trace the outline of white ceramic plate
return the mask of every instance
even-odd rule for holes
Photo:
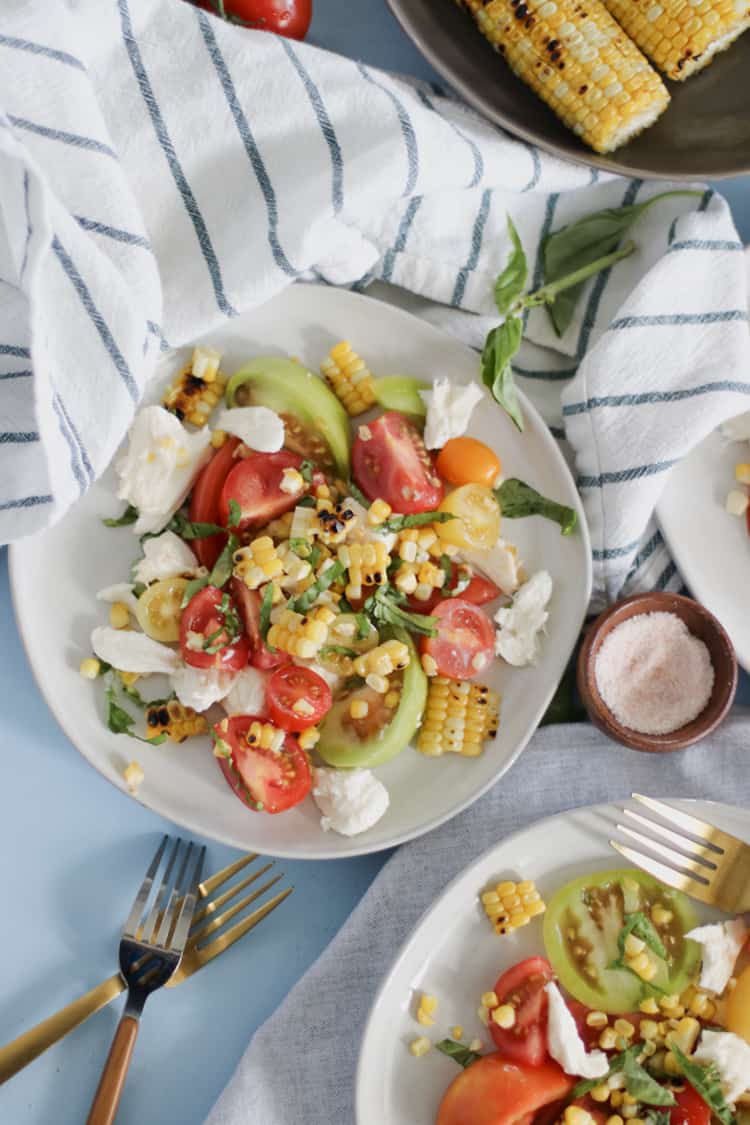
[[[100,686],[81,679],[76,668],[90,649],[91,627],[105,619],[106,608],[93,600],[96,590],[127,578],[139,546],[130,528],[106,529],[100,519],[121,512],[122,502],[115,500],[112,471],[55,527],[11,550],[11,581],[19,628],[35,675],[45,699],[69,738],[104,776],[124,789],[120,771],[129,758],[138,757],[146,775],[137,800],[190,830],[245,850],[305,858],[334,858],[384,849],[430,830],[475,800],[512,764],[528,741],[554,692],[578,636],[591,592],[590,545],[583,512],[571,476],[550,433],[528,402],[523,402],[527,430],[521,436],[493,403],[475,410],[471,433],[497,448],[507,471],[579,511],[580,532],[566,539],[554,524],[538,518],[509,522],[505,532],[518,544],[529,571],[548,568],[554,583],[548,635],[537,667],[517,671],[496,661],[488,681],[504,694],[500,733],[481,758],[427,760],[411,748],[377,771],[390,791],[391,805],[385,817],[369,832],[349,840],[320,830],[318,812],[311,799],[280,817],[250,813],[230,791],[212,756],[208,739],[194,739],[182,746],[148,747],[109,733],[104,726]],[[377,373],[406,373],[426,379],[445,374],[465,382],[477,377],[477,355],[429,325],[389,305],[333,288],[297,285],[258,309],[221,326],[205,340],[225,352],[224,369],[231,373],[250,357],[270,353],[299,355],[314,369],[333,343],[344,337],[351,339]],[[166,358],[153,397],[188,352]]]
[[[671,471],[668,482],[656,510],[656,516],[672,556],[693,596],[716,616],[729,634],[742,667],[750,672],[750,616],[747,612],[747,592],[750,569],[750,545],[745,520],[728,515],[724,508],[726,496],[734,481],[734,467],[745,444],[728,442],[717,432],[712,434]]]
[[[477,1035],[489,1047],[491,1038],[476,1016],[480,997],[506,968],[531,955],[544,954],[541,919],[500,940],[489,927],[478,899],[479,892],[503,878],[533,878],[545,900],[570,880],[589,871],[613,869],[626,864],[607,844],[620,813],[612,806],[603,805],[566,812],[541,821],[494,846],[456,877],[417,925],[398,954],[375,999],[362,1041],[356,1084],[357,1125],[434,1125],[439,1103],[451,1080],[459,1073],[456,1063],[434,1050],[417,1060],[408,1052],[408,1043],[425,1032],[414,1019],[415,993],[427,992],[440,999],[436,1025],[426,1033],[434,1041],[449,1036],[452,1025],[462,1025],[466,1043]],[[712,802],[679,800],[671,802],[750,842],[750,812]],[[695,903],[697,913],[708,920],[721,915]]]

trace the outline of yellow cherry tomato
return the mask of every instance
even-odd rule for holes
[[[489,549],[496,544],[500,530],[500,511],[496,498],[491,490],[479,484],[466,484],[456,489],[445,497],[437,510],[451,513],[455,518],[435,525],[441,540],[459,547],[479,549]]]
[[[501,462],[492,449],[477,439],[470,437],[459,437],[448,440],[437,457],[436,466],[438,473],[447,482],[457,486],[474,482],[491,488],[501,471]]]
[[[155,582],[148,586],[138,600],[136,618],[143,632],[153,639],[165,643],[179,640],[180,634],[181,603],[188,581],[180,576]]]
[[[736,986],[729,995],[727,1005],[727,1026],[728,1030],[743,1038],[750,1044],[750,965],[738,977]]]

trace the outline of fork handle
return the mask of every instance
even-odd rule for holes
[[[114,1037],[87,1120],[87,1125],[112,1125],[116,1116],[138,1031],[139,1021],[131,1016],[124,1015],[121,1020]]]
[[[126,985],[118,972],[59,1011],[28,1030],[0,1049],[0,1085],[11,1078],[45,1051],[80,1025],[92,1015],[108,1004],[125,990]]]

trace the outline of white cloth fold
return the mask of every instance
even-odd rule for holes
[[[492,284],[507,255],[506,213],[513,215],[538,284],[541,279],[540,243],[547,233],[593,210],[645,199],[669,187],[618,178],[559,160],[505,134],[427,84],[411,83],[312,47],[229,25],[179,0],[5,0],[0,37],[0,542],[30,533],[58,519],[106,467],[125,431],[161,348],[181,345],[302,278],[363,288],[374,278],[395,283],[434,303],[428,315],[478,345],[494,322]],[[623,584],[642,581],[640,555],[656,534],[648,521],[669,465],[723,419],[748,406],[750,355],[743,256],[726,202],[709,192],[698,198],[676,196],[651,208],[632,231],[639,252],[587,285],[570,329],[558,340],[543,309],[532,312],[515,372],[559,437],[562,397],[592,529],[598,598],[615,596]],[[653,580],[674,587],[680,577],[661,569]]]

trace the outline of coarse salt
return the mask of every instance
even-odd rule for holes
[[[715,675],[709,652],[705,643],[691,633],[681,618],[669,611],[635,615],[615,627],[602,643],[595,661],[595,679],[602,700],[620,724],[636,732],[651,735],[670,734],[695,719],[705,708],[711,696]]]

